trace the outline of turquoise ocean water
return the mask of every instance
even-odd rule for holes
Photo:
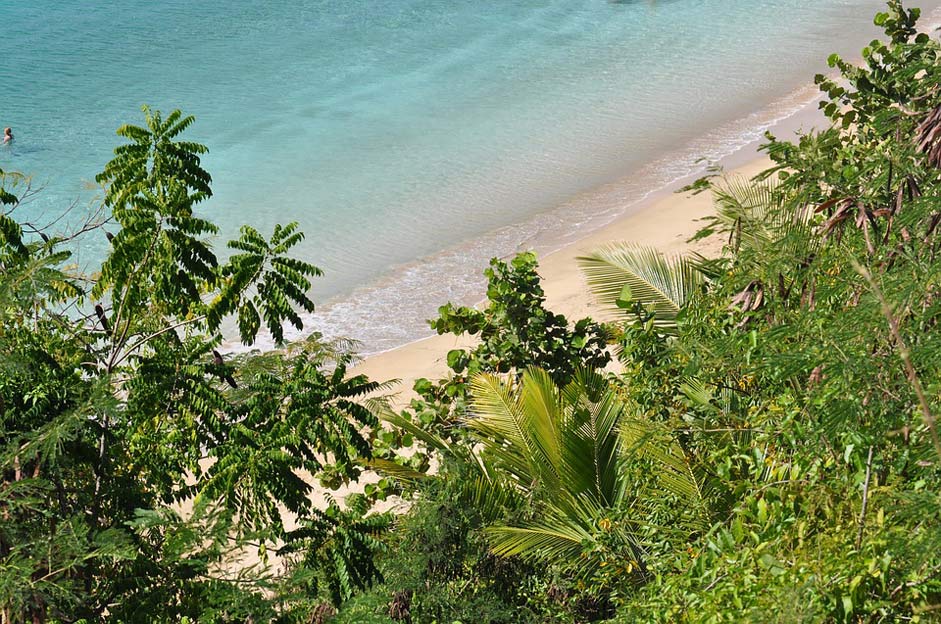
[[[139,121],[141,103],[166,110],[178,107],[198,118],[189,136],[211,147],[205,165],[213,175],[215,196],[203,210],[222,225],[226,239],[244,222],[268,232],[275,222],[299,221],[307,236],[302,253],[326,271],[313,290],[321,309],[312,324],[330,334],[359,337],[370,352],[413,340],[427,331],[423,323],[445,299],[471,303],[481,295],[481,271],[489,258],[531,246],[548,250],[617,215],[650,191],[696,170],[699,155],[718,159],[753,139],[770,123],[797,110],[810,96],[809,81],[831,51],[852,55],[875,34],[870,18],[882,4],[877,0],[292,0],[277,2],[250,0],[113,0],[0,0],[0,126],[13,126],[18,141],[0,151],[0,168],[28,173],[45,189],[24,209],[30,214],[52,215],[76,201],[81,211],[97,194],[87,185],[110,157],[119,124]],[[77,258],[92,267],[105,253],[104,239],[86,241]]]

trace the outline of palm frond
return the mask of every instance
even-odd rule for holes
[[[423,473],[389,460],[378,458],[374,458],[364,463],[367,467],[381,474],[406,482],[416,482],[425,480],[431,477],[426,473]]]
[[[761,181],[754,181],[741,176],[727,176],[719,182],[713,183],[713,197],[718,219],[726,225],[731,226],[742,220],[759,223],[775,208],[780,205],[780,197],[776,180],[768,179]]]
[[[450,445],[443,439],[425,430],[413,422],[405,418],[400,414],[395,412],[387,406],[381,406],[375,412],[376,418],[411,435],[416,439],[424,443],[431,449],[444,453],[450,452]]]
[[[686,503],[697,505],[704,498],[684,452],[669,434],[652,424],[633,418],[624,398],[611,388],[603,375],[593,371],[578,371],[570,384],[560,390],[545,371],[529,369],[517,385],[489,374],[472,377],[471,416],[466,423],[476,438],[473,452],[483,475],[474,485],[476,502],[492,510],[529,501],[541,511],[535,520],[489,527],[488,531],[494,552],[503,556],[517,555],[536,561],[558,562],[576,569],[592,569],[601,563],[594,558],[591,542],[605,532],[616,531],[617,548],[628,548],[631,557],[638,557],[634,530],[649,513],[638,500],[637,484],[649,481],[647,473],[652,470],[657,474],[655,497],[665,492]]]
[[[662,489],[680,499],[697,505],[703,501],[702,490],[685,453],[675,441],[671,440],[666,432],[661,431],[651,422],[635,418],[624,420],[621,429],[625,453],[647,458],[653,462],[657,468],[655,475],[656,481]]]
[[[496,522],[506,516],[506,510],[518,509],[525,503],[525,497],[515,483],[502,478],[501,473],[490,464],[481,463],[481,475],[472,480],[463,481],[460,485],[464,499],[471,502],[475,511],[483,518],[492,522]]]
[[[625,405],[615,393],[609,390],[603,376],[591,371],[580,371],[573,382],[564,389],[563,393],[570,408],[564,426],[566,443],[563,450],[565,454],[562,472],[570,491],[576,495],[590,495],[597,505],[611,507],[616,506],[619,496],[618,482],[621,447],[617,429],[625,411]]]
[[[726,234],[730,245],[735,252],[747,248],[759,255],[771,244],[778,246],[792,243],[791,234],[806,231],[812,212],[804,205],[791,206],[776,179],[751,180],[740,176],[730,176],[713,185],[713,195],[717,214],[712,219],[716,232]]]
[[[666,256],[654,248],[627,243],[617,243],[602,247],[587,256],[577,259],[596,298],[610,311],[620,311],[619,316],[638,303],[652,313],[655,325],[668,332],[675,332],[677,315],[696,291],[705,283],[706,279],[690,260],[681,256]]]
[[[505,526],[495,526],[485,530],[491,539],[491,549],[497,555],[506,557],[519,556],[525,559],[539,561],[556,561],[561,562],[577,560],[582,550],[584,541],[591,538],[591,534],[575,523],[565,523],[563,524],[548,524],[519,527]]]
[[[527,372],[522,383],[526,392],[521,392],[511,383],[491,374],[476,375],[471,381],[472,396],[471,409],[472,416],[467,421],[469,428],[477,433],[489,453],[498,458],[502,466],[521,482],[541,481],[548,487],[555,487],[557,481],[558,451],[553,419],[554,410],[546,396],[555,386],[549,377],[533,377]],[[541,385],[547,386],[545,391],[532,388]],[[524,401],[528,403],[528,409],[523,407]]]

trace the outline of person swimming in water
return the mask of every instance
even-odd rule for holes
[[[4,130],[4,135],[2,141],[3,144],[11,143],[14,139],[11,127],[5,127]]]

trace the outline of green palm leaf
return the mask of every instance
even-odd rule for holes
[[[804,240],[812,212],[802,203],[796,209],[788,208],[787,197],[782,191],[781,186],[775,179],[750,180],[740,176],[731,176],[713,184],[713,196],[717,213],[711,219],[715,233],[727,234],[729,245],[741,257],[740,251],[749,250],[758,258],[766,254],[770,244],[776,248],[799,246],[798,250],[808,254],[811,249],[805,249]],[[796,241],[789,235],[797,233]]]
[[[580,370],[565,388],[558,387],[544,370],[528,369],[518,383],[483,374],[471,378],[471,414],[466,425],[476,435],[474,450],[482,475],[474,486],[475,505],[489,509],[529,501],[541,512],[530,521],[489,526],[488,533],[495,554],[562,564],[580,575],[590,572],[604,560],[591,544],[597,539],[622,550],[624,555],[640,561],[635,529],[649,512],[638,500],[637,484],[650,481],[648,473],[651,469],[660,475],[653,486],[685,502],[701,501],[702,495],[683,451],[666,431],[632,418],[629,407],[598,372]],[[602,541],[599,531],[608,534]]]
[[[557,488],[559,455],[554,418],[557,414],[557,407],[546,395],[555,387],[548,375],[526,372],[519,392],[511,383],[504,383],[498,376],[487,374],[476,375],[471,381],[473,418],[468,421],[468,426],[484,440],[488,450],[510,474],[521,483],[541,482],[545,487]]]
[[[663,490],[686,502],[698,505],[703,502],[703,492],[686,455],[680,446],[671,437],[668,432],[661,430],[653,423],[639,419],[625,419],[620,427],[625,453],[632,454],[649,459],[658,467],[654,478]]]
[[[529,560],[556,561],[569,561],[578,559],[583,548],[584,541],[591,539],[591,534],[579,525],[571,522],[558,523],[521,527],[497,526],[489,528],[487,532],[491,539],[492,550],[495,554],[506,557],[519,556]]]
[[[629,309],[638,303],[652,313],[655,325],[667,332],[675,332],[677,315],[693,294],[706,280],[689,259],[680,256],[668,257],[653,248],[626,243],[617,243],[603,247],[586,256],[577,259],[596,298],[611,311]]]
[[[741,176],[728,176],[713,184],[713,195],[717,216],[722,223],[732,225],[741,219],[758,222],[780,204],[780,196],[777,182],[771,178],[763,181],[753,181]]]

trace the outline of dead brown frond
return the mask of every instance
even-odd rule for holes
[[[941,106],[938,106],[928,114],[926,118],[920,123],[917,129],[916,140],[918,149],[927,155],[928,164],[936,168],[941,168]]]
[[[395,621],[406,622],[411,622],[411,605],[413,594],[412,590],[401,590],[394,593],[389,609],[389,617]]]
[[[762,305],[764,301],[764,287],[761,281],[756,280],[749,283],[745,289],[733,297],[731,301],[730,307],[736,307],[743,312],[747,312],[759,309]]]
[[[314,610],[309,620],[310,624],[324,624],[332,619],[337,613],[335,608],[328,603],[320,603]]]

